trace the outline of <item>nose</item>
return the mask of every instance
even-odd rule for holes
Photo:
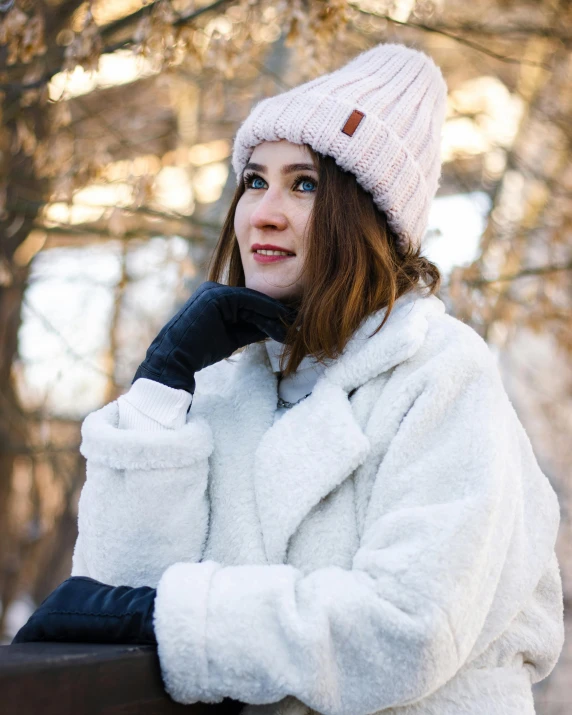
[[[250,216],[250,223],[252,227],[260,229],[269,228],[280,230],[287,228],[288,222],[281,207],[281,203],[279,190],[274,191],[267,189],[256,205]]]

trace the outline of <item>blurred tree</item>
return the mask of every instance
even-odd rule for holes
[[[451,93],[443,142],[443,175],[439,195],[482,191],[491,198],[477,259],[454,269],[441,292],[452,313],[471,324],[486,340],[507,351],[528,335],[549,336],[563,356],[572,354],[572,177],[571,6],[563,0],[482,0],[478,4],[452,0],[216,0],[160,0],[143,4],[137,0],[6,0],[0,3],[0,593],[5,613],[16,592],[25,587],[40,601],[66,574],[74,538],[75,503],[83,478],[83,463],[77,452],[80,425],[20,405],[13,381],[21,308],[33,256],[54,247],[121,240],[121,278],[116,285],[108,351],[103,368],[107,376],[106,402],[127,387],[116,363],[125,339],[124,296],[130,282],[130,248],[154,236],[181,236],[189,242],[191,259],[181,262],[181,271],[202,281],[202,260],[209,257],[236,181],[228,165],[234,132],[256,101],[337,67],[378,42],[401,42],[427,51],[442,69]],[[568,488],[561,467],[550,476],[563,496]]]

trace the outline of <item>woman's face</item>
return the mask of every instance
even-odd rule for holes
[[[245,286],[279,300],[301,297],[303,287],[299,275],[305,258],[304,237],[316,194],[318,173],[314,167],[311,155],[305,146],[283,140],[274,142],[264,142],[256,146],[244,170],[245,190],[236,207],[234,222],[234,227],[238,242],[245,276]],[[266,256],[255,253],[256,246],[267,244],[293,254],[287,257]]]

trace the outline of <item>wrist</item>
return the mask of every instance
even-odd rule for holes
[[[134,382],[128,392],[118,398],[123,429],[130,429],[177,429],[186,425],[186,417],[192,403],[193,395],[185,390],[175,389],[158,382],[141,377]]]
[[[194,372],[186,371],[184,375],[180,375],[175,373],[171,373],[167,368],[159,372],[149,368],[144,362],[139,365],[131,383],[134,384],[138,379],[143,378],[155,382],[177,390],[183,390],[193,395],[196,388],[196,384],[194,376]]]

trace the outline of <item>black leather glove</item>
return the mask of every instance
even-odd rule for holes
[[[179,311],[161,330],[148,349],[144,360],[137,370],[132,382],[141,377],[156,381],[173,388],[185,390],[193,394],[196,388],[194,373],[229,356],[239,348],[268,337],[283,343],[288,326],[295,320],[296,309],[253,289],[227,286],[213,281],[206,281],[200,286]]]
[[[85,576],[74,576],[61,583],[40,605],[14,637],[12,644],[41,641],[157,645],[153,626],[153,617],[156,589],[146,586],[133,588],[126,586],[114,587]]]

